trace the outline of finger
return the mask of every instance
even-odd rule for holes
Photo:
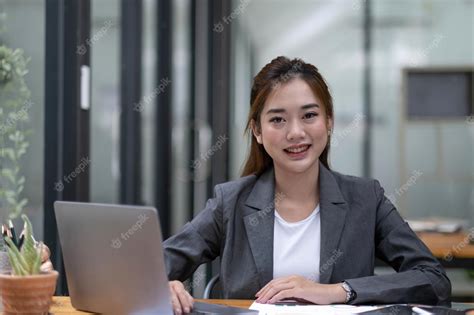
[[[291,277],[283,277],[275,279],[274,279],[269,282],[261,289],[257,292],[255,296],[257,296],[261,295],[271,287],[272,285],[280,283],[288,282],[290,278]]]
[[[179,302],[178,298],[175,293],[172,293],[171,296],[171,304],[173,307],[173,313],[178,315],[183,313],[182,309],[181,308],[181,304],[179,304]]]
[[[40,271],[43,272],[48,272],[54,270],[53,267],[52,262],[49,260],[45,262],[40,266]]]
[[[42,242],[38,242],[40,243],[35,244],[35,248],[37,252],[41,255],[41,262],[43,263],[50,259],[50,251],[48,247]]]
[[[189,301],[189,299],[187,295],[189,295],[189,293],[183,289],[184,290],[180,290],[177,294],[179,301],[180,304],[182,309],[185,313],[189,313],[190,312],[192,308],[192,304]]]
[[[279,301],[290,298],[294,298],[295,296],[295,290],[293,289],[287,289],[279,292],[271,298],[271,299],[267,302],[272,304]]]
[[[174,314],[178,314],[176,315],[182,314],[182,310],[181,305],[175,292],[174,293],[174,289],[171,289],[171,298],[172,306]]]
[[[191,304],[191,310],[193,307],[194,303],[194,299],[189,292],[185,291],[187,296],[187,298],[189,302],[190,306]]]
[[[295,287],[294,283],[279,283],[273,285],[256,300],[260,303],[266,303],[282,290],[287,290]]]

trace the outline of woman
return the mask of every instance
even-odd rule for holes
[[[251,105],[246,132],[252,133],[251,148],[241,179],[216,186],[214,198],[210,199],[202,211],[176,235],[163,242],[173,304],[176,313],[187,312],[192,308],[192,298],[181,283],[190,276],[200,264],[221,258],[220,279],[224,298],[256,299],[262,303],[271,303],[288,298],[304,300],[319,304],[342,303],[412,303],[437,304],[450,302],[451,284],[442,267],[401,217],[393,205],[384,195],[384,191],[376,180],[344,175],[330,170],[328,159],[334,114],[331,96],[327,85],[317,68],[298,59],[290,60],[285,57],[278,57],[265,66],[254,79],[251,95]],[[380,276],[374,276],[374,262],[376,256],[391,265],[398,273]]]

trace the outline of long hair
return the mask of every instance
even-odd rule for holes
[[[255,128],[260,129],[260,122],[261,114],[268,96],[273,90],[295,78],[300,78],[306,82],[314,93],[321,101],[325,109],[326,119],[331,119],[334,117],[332,96],[324,79],[316,67],[298,58],[292,60],[283,56],[279,56],[263,67],[258,74],[254,78],[251,92],[250,107],[245,133],[251,137],[251,144],[250,151],[243,169],[242,176],[254,174],[259,175],[269,168],[273,163],[272,159],[261,144],[258,143],[252,133],[252,124],[255,123]],[[330,136],[327,143],[319,158],[323,165],[329,169],[328,157],[330,148]]]

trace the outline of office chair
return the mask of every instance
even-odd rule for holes
[[[204,291],[203,298],[206,299],[222,299],[222,291],[219,279],[219,274],[218,274],[211,278],[211,279],[206,286]]]

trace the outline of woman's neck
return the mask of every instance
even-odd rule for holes
[[[278,194],[285,199],[302,202],[307,201],[314,201],[316,204],[319,203],[319,161],[315,165],[305,172],[296,174],[280,168],[275,167],[275,194]]]

